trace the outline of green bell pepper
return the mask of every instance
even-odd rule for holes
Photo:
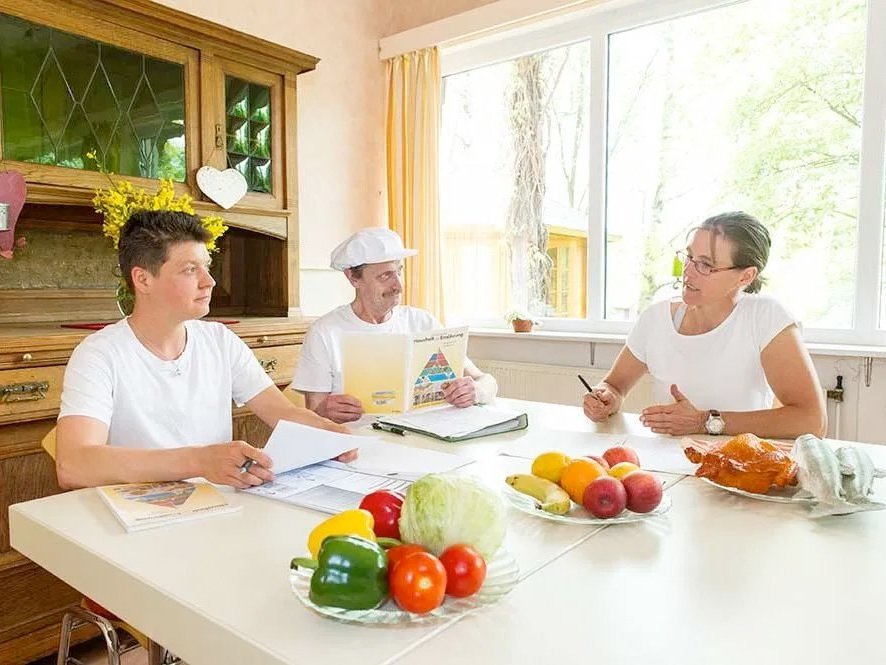
[[[328,536],[322,543],[316,560],[297,558],[292,560],[292,567],[302,566],[315,569],[310,585],[310,599],[318,605],[354,610],[372,609],[383,603],[388,596],[388,580],[387,557],[383,548],[375,542],[356,536]]]

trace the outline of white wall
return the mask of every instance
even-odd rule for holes
[[[321,58],[316,70],[298,78],[298,142],[301,279],[301,310],[308,315],[320,315],[353,297],[342,275],[328,268],[329,252],[348,235],[362,227],[387,225],[385,170],[384,105],[384,64],[379,60],[378,42],[380,37],[484,4],[490,0],[264,0],[255,3],[238,0],[157,0],[163,4]]]

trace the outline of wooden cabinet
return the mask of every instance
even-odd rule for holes
[[[231,229],[221,245],[215,277],[222,286],[212,314],[252,316],[290,316],[298,314],[298,242],[296,120],[296,76],[314,68],[318,59],[144,0],[70,0],[62,13],[52,0],[0,0],[0,169],[22,172],[28,183],[28,201],[20,223],[22,233],[93,232],[100,239],[100,219],[90,204],[96,188],[109,186],[103,170],[153,192],[160,177],[173,180],[177,193],[191,195],[197,213],[220,215]],[[92,287],[83,288],[62,273],[22,276],[25,288],[0,288],[0,323],[27,320],[34,314],[33,300],[41,300],[40,316],[113,314],[113,300]],[[224,210],[202,195],[196,184],[196,172],[202,165],[240,170],[248,182],[248,194],[230,210]],[[116,264],[111,253],[95,262],[95,273],[110,273]]]
[[[101,169],[153,192],[160,178],[171,179],[178,194],[190,194],[198,215],[220,214],[229,227],[214,258],[213,275],[217,282],[210,315],[238,320],[233,329],[252,349],[278,387],[290,383],[307,324],[299,317],[296,116],[296,78],[316,65],[316,58],[145,0],[0,0],[0,171],[13,170],[24,174],[29,192],[16,234],[28,236],[28,250],[0,264],[0,664],[28,662],[55,650],[61,613],[81,595],[9,548],[7,506],[58,492],[53,463],[39,445],[57,417],[64,367],[75,345],[89,333],[59,327],[60,322],[118,319],[114,293],[116,259],[91,203],[95,189],[110,184]],[[228,211],[203,196],[196,185],[196,172],[202,165],[237,169],[247,178],[249,193]],[[241,408],[234,412],[234,436],[263,446],[269,429]]]

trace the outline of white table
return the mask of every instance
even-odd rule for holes
[[[240,493],[231,498],[245,508],[235,514],[126,535],[93,490],[82,490],[19,504],[10,508],[12,546],[194,664],[248,664],[431,662],[554,662],[558,657],[581,656],[599,662],[639,662],[645,657],[703,663],[794,661],[797,652],[810,656],[805,662],[825,662],[824,656],[842,655],[845,661],[886,662],[886,643],[875,632],[886,612],[886,512],[812,522],[800,506],[773,504],[735,497],[692,478],[668,480],[674,505],[668,515],[639,524],[601,527],[561,525],[510,510],[507,546],[521,568],[521,583],[499,605],[445,624],[391,628],[346,625],[320,617],[301,605],[288,588],[288,561],[304,553],[306,534],[323,516],[304,509]],[[602,429],[587,421],[578,408],[501,400],[502,406],[530,412],[530,429],[454,446],[419,436],[390,436],[390,440],[468,455],[477,462],[463,469],[501,483],[502,476],[526,468],[526,461],[497,455],[501,447],[532,445],[537,438],[556,448],[557,432],[644,431],[633,415],[619,416]],[[807,626],[812,628],[812,642],[800,642]],[[881,465],[886,467],[886,450],[875,450]]]

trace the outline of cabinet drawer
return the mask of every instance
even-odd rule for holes
[[[276,384],[288,384],[292,380],[297,362],[301,352],[301,345],[284,345],[258,348],[254,349],[255,355],[264,369],[271,377]]]
[[[0,423],[17,422],[55,416],[58,412],[65,366],[54,366],[0,371]]]

